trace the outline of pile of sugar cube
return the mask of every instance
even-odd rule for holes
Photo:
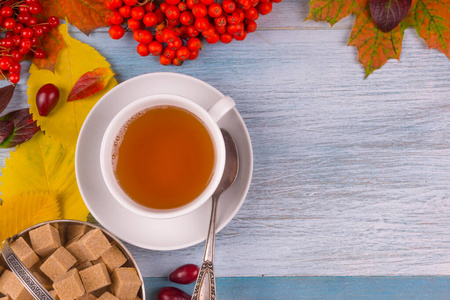
[[[134,268],[114,242],[110,242],[100,229],[90,229],[85,224],[69,223],[47,223],[14,240],[10,247],[23,263],[56,300],[137,300],[142,284],[139,276]],[[0,300],[34,300],[33,296],[26,290],[14,273],[7,269],[5,263],[0,268]]]

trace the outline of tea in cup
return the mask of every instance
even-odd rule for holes
[[[183,215],[197,208],[209,199],[219,184],[225,166],[225,145],[217,122],[230,110],[234,107],[234,101],[229,97],[222,98],[208,111],[189,99],[177,95],[167,94],[158,94],[139,99],[128,105],[116,115],[110,123],[104,135],[101,146],[101,169],[106,185],[114,197],[126,208],[142,216],[153,218],[168,218]]]

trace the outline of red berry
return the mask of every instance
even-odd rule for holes
[[[257,23],[253,20],[245,20],[244,25],[245,23],[245,30],[248,32],[255,32],[257,28]]]
[[[168,47],[174,50],[175,50],[179,49],[182,45],[182,41],[181,38],[177,37],[177,38],[172,41],[173,42],[168,43]]]
[[[272,2],[268,2],[266,3],[261,3],[256,7],[258,11],[261,15],[265,15],[269,14],[272,10]]]
[[[33,35],[33,30],[30,28],[24,28],[21,32],[21,36],[24,38],[31,38]]]
[[[246,19],[253,20],[257,20],[259,18],[259,14],[256,8],[252,7],[247,10],[246,10],[244,14],[245,18]]]
[[[200,32],[198,31],[194,25],[191,25],[187,27],[187,33],[188,37],[196,37],[198,36]]]
[[[177,57],[175,57],[172,61],[172,63],[176,66],[182,66],[183,64],[185,62]]]
[[[144,15],[145,15],[145,11],[143,7],[141,6],[136,6],[131,9],[131,17],[136,20],[140,20],[143,19]]]
[[[183,25],[187,26],[195,24],[194,23],[195,18],[191,11],[185,11],[181,13],[180,17],[180,21]]]
[[[5,70],[5,71],[9,69],[11,64],[11,58],[9,57],[4,56],[0,58],[0,69]]]
[[[172,272],[171,275],[170,280],[173,281],[173,282],[177,282],[177,281],[172,280],[172,276],[175,280],[182,278],[181,280],[184,279],[189,276],[190,273],[188,271],[190,270],[186,270],[182,269],[185,271],[178,270],[183,267],[181,267]],[[182,46],[177,50],[176,54],[177,58],[183,61],[188,59],[190,55],[190,51],[187,46]],[[197,273],[196,277],[198,274],[198,268],[196,265],[197,269]],[[178,282],[178,283],[182,283],[180,282]],[[192,282],[187,282],[190,283]]]
[[[233,13],[236,9],[236,3],[232,0],[224,0],[222,3],[223,10],[227,13]]]
[[[220,36],[220,41],[225,44],[226,44],[230,43],[233,39],[233,36],[232,35],[228,33],[225,33]]]
[[[144,6],[144,10],[147,12],[153,12],[155,11],[157,6],[156,6],[155,2],[151,1],[152,2],[147,2]]]
[[[161,54],[163,50],[163,48],[162,43],[161,43],[157,41],[152,41],[148,46],[149,51],[152,55],[157,56]]]
[[[54,85],[50,83],[41,87],[38,91],[36,95],[36,105],[40,116],[47,116],[54,108],[57,104],[59,100],[59,89]]]
[[[110,37],[113,39],[119,39],[123,37],[125,33],[125,32],[124,28],[120,25],[114,25],[110,27],[108,32]]]
[[[210,44],[214,44],[218,42],[220,39],[220,35],[217,33],[213,33],[215,34],[210,35],[212,36],[206,37],[206,41]]]
[[[47,56],[46,55],[45,51],[39,48],[36,48],[34,53],[34,57],[37,59],[43,59]]]
[[[151,42],[152,42],[153,38],[153,37],[152,33],[148,30],[141,30],[139,33],[139,42],[144,44],[147,45]]]
[[[42,26],[38,25],[33,28],[34,36],[39,37],[43,35],[44,33],[43,28],[42,30]]]
[[[174,5],[170,5],[165,12],[166,17],[170,20],[178,20],[180,17],[180,11],[178,7]]]
[[[144,23],[146,27],[155,27],[158,23],[158,19],[156,13],[152,12],[149,12],[144,15],[143,22]]]
[[[187,10],[188,8],[186,2],[180,2],[178,5],[179,10],[182,12]]]
[[[187,0],[186,3],[189,9],[192,9],[194,5],[200,3],[200,0]]]
[[[150,53],[148,49],[148,48],[147,44],[141,43],[139,43],[137,47],[137,53],[141,55],[142,56],[148,56]]]
[[[243,27],[242,29],[235,34],[234,35],[234,39],[240,41],[244,40],[247,36],[247,32],[246,32]]]
[[[177,37],[176,33],[171,29],[167,28],[166,27],[163,31],[163,35],[162,37],[164,42],[169,43],[174,41]]]
[[[195,38],[190,38],[187,42],[187,47],[192,51],[199,50],[201,47],[201,41],[197,38],[193,37]]]
[[[139,21],[133,18],[129,18],[131,19],[128,19],[127,24],[129,28],[133,31],[137,30],[137,29],[141,28],[142,23]]]
[[[124,17],[118,12],[120,11],[112,11],[110,14],[109,20],[112,24],[113,25],[119,25],[123,23],[124,19]]]
[[[122,16],[122,17],[126,18],[130,18],[131,16],[131,7],[127,5],[119,7],[119,12]]]
[[[29,4],[29,13],[30,13],[34,15],[40,14],[43,10],[43,6],[38,2],[34,3]]]
[[[237,3],[240,9],[245,10],[249,9],[252,5],[252,2],[249,0],[237,0]]]
[[[0,9],[0,15],[5,18],[11,17],[13,14],[13,9],[9,6],[5,6]]]
[[[199,50],[194,50],[196,51],[191,51],[189,58],[189,60],[193,60],[197,59],[197,58],[199,55]]]
[[[164,48],[161,56],[163,56],[171,60],[176,56],[176,51],[168,47]]]
[[[192,11],[193,15],[197,18],[201,18],[206,17],[208,13],[208,8],[202,3],[200,3],[193,6]]]
[[[159,290],[157,298],[159,300],[190,300],[191,296],[179,289],[174,287],[164,287]]]
[[[163,65],[169,65],[171,64],[172,60],[162,55],[160,55],[159,58],[160,63]]]
[[[10,65],[9,72],[12,73],[20,73],[21,69],[21,65],[17,62],[12,62]]]
[[[14,84],[18,83],[20,80],[20,74],[18,73],[10,73],[9,76],[9,81]]]
[[[210,5],[208,9],[208,13],[210,17],[215,18],[221,16],[223,12],[222,6],[221,5],[217,3],[214,3]]]
[[[12,30],[16,25],[16,23],[15,19],[11,18],[6,18],[3,23],[3,26],[8,29]]]
[[[29,27],[32,27],[36,25],[37,25],[38,20],[37,19],[36,17],[30,17],[27,23],[25,24]]]
[[[204,18],[197,18],[195,22],[195,27],[201,32],[209,28],[210,27],[210,23],[209,23],[208,19]]]

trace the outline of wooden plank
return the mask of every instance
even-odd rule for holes
[[[364,299],[368,300],[415,299],[449,299],[450,291],[450,277],[262,277],[250,277],[232,278],[217,278],[217,299],[250,300],[277,300],[324,299]],[[193,288],[193,284],[185,286],[175,284],[170,282],[165,278],[145,278],[146,296],[150,299],[156,299],[159,289],[165,286],[173,286],[181,289],[191,295]]]
[[[160,66],[153,57],[140,58],[134,49],[136,45],[129,35],[122,41],[112,41],[102,32],[94,33],[89,37],[73,32],[74,37],[91,44],[110,61],[120,81],[148,72],[167,71],[184,73],[204,80],[235,99],[252,137],[255,159],[253,183],[246,201],[237,216],[217,237],[216,266],[218,276],[351,275],[450,275],[449,207],[450,189],[450,140],[448,136],[450,120],[449,61],[444,55],[433,50],[429,52],[413,30],[406,31],[401,62],[392,61],[365,80],[362,67],[357,63],[356,49],[346,46],[349,30],[262,30],[250,35],[246,41],[229,45],[206,45],[198,61],[188,62],[181,68]],[[129,246],[146,276],[163,276],[183,263],[200,263],[203,249],[201,244],[190,248],[167,253],[151,251]],[[26,106],[26,76],[24,76],[7,111]],[[10,150],[1,150],[2,165]]]

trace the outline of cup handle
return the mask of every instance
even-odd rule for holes
[[[213,105],[208,111],[208,112],[213,119],[216,123],[228,112],[235,106],[235,102],[231,97],[227,96],[225,96]]]

